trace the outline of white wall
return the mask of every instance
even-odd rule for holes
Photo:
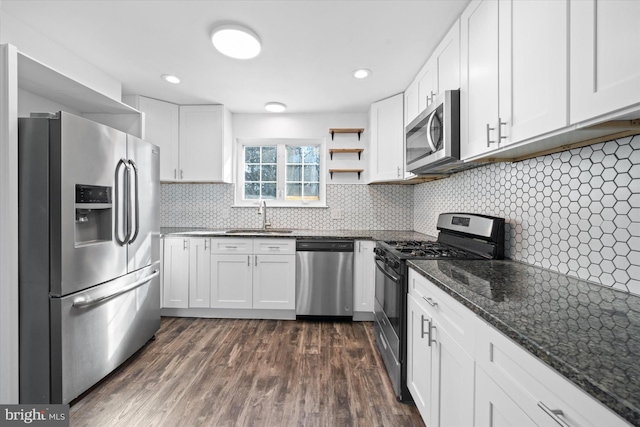
[[[8,43],[17,47],[20,52],[46,65],[62,74],[120,102],[122,89],[120,82],[104,72],[40,33],[36,30],[24,24],[12,16],[1,10],[2,4],[0,2],[0,44]]]
[[[0,403],[18,403],[18,234],[17,230],[18,218],[17,181],[18,177],[17,164],[17,51],[13,46],[0,45],[0,344]]]

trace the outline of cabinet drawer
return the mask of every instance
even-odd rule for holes
[[[527,351],[484,321],[479,321],[476,355],[476,363],[511,399],[539,425],[555,425],[555,416],[571,426],[629,426],[627,422]],[[551,411],[562,411],[562,415],[552,414]]]
[[[253,239],[249,238],[211,238],[211,254],[253,254]]]
[[[423,276],[409,268],[409,292],[420,304],[441,326],[445,328],[452,338],[460,344],[468,354],[472,355],[475,350],[475,333],[474,333],[476,318],[475,314],[453,298],[440,289]]]
[[[296,243],[295,239],[269,238],[257,238],[253,240],[253,254],[295,254]]]

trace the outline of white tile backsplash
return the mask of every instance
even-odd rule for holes
[[[268,219],[273,228],[288,228],[325,230],[338,229],[373,230],[413,230],[413,191],[411,186],[343,184],[327,185],[327,204],[329,208],[268,208]],[[166,227],[248,228],[261,227],[262,216],[257,215],[257,208],[233,208],[234,199],[233,184],[161,184],[161,226]],[[331,212],[338,208],[341,212],[337,219]]]
[[[438,213],[451,211],[471,212],[504,217],[507,221],[505,255],[510,258],[634,293],[640,295],[640,135],[607,142],[514,163],[496,163],[456,174],[446,179],[414,186],[414,230],[435,235]]]

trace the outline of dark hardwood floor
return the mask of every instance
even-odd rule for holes
[[[331,427],[354,426],[424,426],[416,407],[412,404],[402,404],[397,401],[379,355],[375,349],[372,322],[335,322],[165,318],[155,340],[146,345],[137,355],[72,404],[70,411],[71,426],[101,427],[164,426],[170,427],[227,426],[321,426]]]

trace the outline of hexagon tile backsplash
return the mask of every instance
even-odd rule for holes
[[[442,212],[471,212],[504,217],[507,223],[506,228],[505,256],[513,259],[640,295],[640,135],[513,163],[496,163],[456,174],[446,179],[414,186],[414,230],[429,234],[435,234],[437,215]]]
[[[326,197],[329,209],[317,208],[278,208],[268,209],[268,220],[274,228],[286,228],[328,230],[341,229],[364,230],[413,230],[413,191],[411,186],[340,184],[327,185]],[[166,227],[246,228],[259,228],[262,224],[262,217],[257,214],[257,208],[230,208],[234,203],[234,187],[230,184],[162,184],[161,189],[161,207],[160,212],[161,226]],[[332,209],[341,209],[340,219],[332,219]]]

